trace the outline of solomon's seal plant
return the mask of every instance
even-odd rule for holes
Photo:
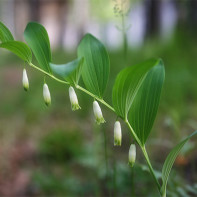
[[[52,58],[49,39],[47,32],[43,26],[35,22],[28,23],[24,32],[24,36],[27,43],[15,41],[11,33],[5,25],[0,22],[0,47],[8,50],[15,54],[20,58],[28,65],[43,73],[43,77],[47,76],[63,84],[70,86],[69,93],[73,111],[79,108],[77,97],[73,87],[87,94],[93,98],[93,109],[96,121],[99,124],[105,122],[99,103],[105,106],[114,113],[118,118],[123,120],[128,127],[135,143],[141,149],[150,171],[159,193],[162,197],[166,197],[166,191],[169,175],[174,162],[181,149],[190,138],[197,133],[197,131],[193,133],[173,148],[165,160],[162,170],[162,176],[161,181],[157,178],[154,171],[146,149],[146,143],[151,131],[158,109],[161,91],[163,86],[165,73],[163,61],[160,59],[151,59],[141,63],[124,68],[117,76],[113,87],[112,96],[112,105],[108,104],[103,98],[110,72],[110,65],[108,53],[103,44],[91,34],[86,34],[82,39],[77,48],[77,58],[69,63],[59,65],[52,63]],[[115,145],[121,145],[121,129],[119,123],[115,123],[114,134]],[[129,151],[129,165],[133,167],[136,157],[136,146],[132,144]],[[49,89],[46,83],[44,83],[43,90],[43,94],[46,105],[50,105],[51,99]],[[26,73],[24,70],[23,84],[27,90],[28,87],[28,81],[26,77]],[[35,66],[32,62],[32,51],[38,64]],[[85,87],[78,85],[81,77]]]

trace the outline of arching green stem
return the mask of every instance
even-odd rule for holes
[[[155,182],[160,193],[162,197],[165,197],[165,194],[162,195],[161,192],[161,187],[156,177],[153,169],[149,158],[146,149],[144,145],[143,146],[140,140],[134,131],[132,127],[128,121],[127,119],[123,121],[127,124],[127,125],[132,135],[138,144],[140,146],[146,160],[151,174]],[[108,108],[112,111],[115,112],[115,109],[105,101],[101,98],[100,98],[87,90],[84,88],[78,85],[76,85],[76,88],[87,94],[97,100]],[[62,80],[43,70],[31,63],[28,63],[30,66],[45,74],[55,80],[61,83],[69,85],[69,82],[65,81]]]
[[[31,63],[29,63],[30,66],[36,69],[50,77],[57,81],[61,83],[68,84],[69,86],[69,82],[68,82],[61,80],[47,72],[43,70]]]
[[[152,166],[148,155],[144,144],[141,148],[142,151],[147,162],[150,172],[150,173],[152,176],[154,180],[161,195],[162,195],[161,192],[161,187],[156,177],[154,170]]]
[[[84,92],[97,100],[103,104],[107,107],[114,112],[115,112],[114,108],[107,103],[102,99],[93,94],[87,90],[82,87],[78,85],[76,85],[76,88]]]

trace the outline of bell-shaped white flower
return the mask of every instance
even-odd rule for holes
[[[122,136],[121,125],[119,121],[116,121],[114,125],[114,146],[121,146]]]
[[[105,121],[103,117],[101,109],[97,101],[94,101],[93,104],[93,110],[96,122],[98,124],[104,123]]]
[[[47,84],[45,83],[44,82],[43,89],[43,95],[45,104],[48,106],[51,104],[51,98],[49,89]]]
[[[136,148],[135,144],[131,144],[130,146],[129,153],[129,164],[132,168],[133,167],[136,159]]]
[[[80,109],[80,105],[79,107],[77,96],[73,87],[69,87],[69,94],[71,105],[71,107],[73,111]]]
[[[22,83],[25,91],[28,91],[29,89],[29,82],[27,74],[25,67],[23,70]]]

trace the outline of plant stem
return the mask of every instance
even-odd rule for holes
[[[125,120],[125,122],[129,128],[132,135],[140,147],[142,147],[142,145],[140,140],[136,134],[128,121],[129,120]]]
[[[105,162],[106,168],[106,179],[107,183],[109,182],[110,182],[111,177],[110,174],[111,174],[109,170],[109,161],[108,157],[107,144],[107,138],[106,131],[104,127],[102,127],[103,133],[104,147]],[[112,192],[110,187],[108,187],[109,185],[107,184],[107,188],[109,192],[109,197],[113,196],[112,195]]]
[[[161,195],[161,187],[156,177],[153,169],[149,158],[146,150],[145,145],[142,145],[141,142],[138,137],[135,133],[129,122],[126,120],[125,122],[128,126],[134,138],[137,142],[141,148],[142,151],[146,160],[151,174],[155,182],[160,193]]]
[[[116,181],[117,176],[116,178],[117,172],[117,168],[116,161],[114,158],[113,161],[114,159],[113,164],[113,188],[114,192],[113,190],[113,196],[116,197],[117,195],[117,179]]]
[[[114,112],[115,112],[114,108],[107,103],[102,99],[95,95],[90,92],[82,87],[78,85],[76,85],[76,88],[84,92],[97,100],[103,104],[107,107]]]
[[[150,172],[156,184],[160,194],[162,195],[161,192],[161,187],[156,177],[152,166],[148,155],[144,144],[142,147],[141,145],[141,149],[147,162]]]
[[[135,188],[134,175],[134,167],[129,169],[131,169],[131,196],[133,197],[137,196],[135,194]]]
[[[97,100],[103,104],[107,107],[114,112],[115,112],[114,108],[111,106],[106,102],[104,100],[93,94],[84,88],[78,85],[76,85],[76,88],[84,92]],[[41,72],[55,80],[61,83],[69,85],[70,83],[66,81],[62,80],[47,72],[36,66],[30,62],[31,63],[28,63],[30,66]]]
[[[122,11],[121,16],[122,30],[123,44],[123,52],[125,63],[127,62],[127,51],[128,49],[127,38],[125,24],[125,15],[123,5],[123,3],[124,5],[123,0],[121,0],[121,9]]]
[[[166,189],[165,187],[163,194],[162,192],[162,197],[166,197]]]
[[[142,144],[140,140],[134,131],[127,119],[124,120],[124,121],[127,125],[130,130],[131,133],[134,138],[138,144],[140,146],[146,160],[151,174],[156,184],[161,195],[161,187],[156,177],[150,161],[147,153],[146,150],[145,146],[143,145]],[[112,111],[115,112],[115,109],[101,98],[100,98],[87,90],[84,88],[78,85],[76,85],[76,88],[82,91],[90,96],[94,98],[100,102]],[[58,78],[47,72],[36,66],[30,62],[31,63],[28,63],[30,66],[45,74],[55,80],[61,83],[69,85],[69,82],[61,80]],[[105,156],[107,157],[106,147],[106,143],[105,146]],[[108,168],[107,160],[106,158],[106,168]],[[106,136],[104,136],[105,138],[105,144],[106,142]],[[105,132],[104,135],[106,135]]]
[[[50,77],[59,82],[64,84],[68,84],[69,86],[69,82],[68,82],[61,80],[47,72],[43,70],[31,63],[29,63],[30,66],[36,69]]]
[[[104,146],[104,152],[105,158],[106,172],[106,176],[108,180],[108,160],[107,147],[107,140],[106,133],[104,128],[102,128],[103,132]]]

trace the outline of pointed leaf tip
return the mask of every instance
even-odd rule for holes
[[[45,71],[51,73],[51,70],[49,66],[49,62],[51,62],[51,54],[50,43],[47,31],[46,30],[41,24],[35,22],[31,22],[29,23],[28,23],[24,32],[24,36],[26,41],[32,50],[41,68]]]
[[[160,100],[160,97],[164,81],[165,76],[165,72],[163,62],[159,59],[157,62],[147,73],[142,84],[139,89],[137,94],[136,95],[129,111],[128,118],[128,119],[134,130],[137,135],[144,145],[150,133],[157,114],[158,109]]]
[[[179,153],[183,147],[188,141],[190,138],[197,134],[197,131],[194,132],[186,138],[183,140],[172,149],[168,155],[164,163],[162,170],[162,186],[161,190],[162,194],[165,194],[166,193],[166,189],[168,180],[170,173],[171,170],[175,160]]]
[[[109,57],[107,51],[102,43],[96,38],[92,35],[90,34],[86,34],[82,39],[78,47],[78,57],[84,57],[84,61],[82,71],[82,77],[85,85],[88,90],[99,97],[102,98],[108,81],[109,76],[110,66]]]
[[[3,44],[3,42],[12,41],[14,40],[14,38],[12,34],[8,28],[1,22],[0,23],[0,40]]]

